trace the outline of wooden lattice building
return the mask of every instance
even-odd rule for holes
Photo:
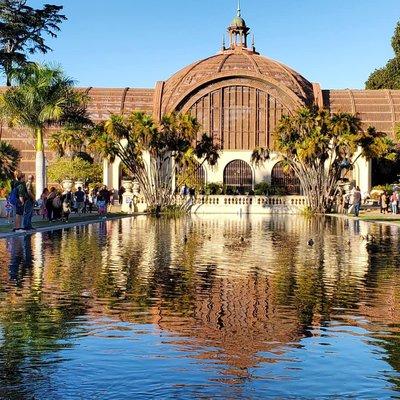
[[[158,119],[165,113],[173,111],[189,112],[196,116],[202,127],[202,132],[210,133],[223,150],[218,166],[213,168],[205,167],[203,174],[205,182],[219,182],[248,189],[254,187],[255,183],[265,181],[279,185],[290,193],[295,193],[300,189],[295,177],[287,176],[281,166],[279,154],[272,153],[271,159],[261,168],[256,168],[250,163],[251,151],[258,146],[273,148],[275,127],[282,115],[293,112],[298,107],[315,103],[334,112],[339,111],[357,113],[362,120],[364,127],[371,125],[394,136],[394,127],[400,120],[400,90],[322,90],[318,83],[312,83],[295,71],[281,63],[260,55],[256,50],[253,42],[249,47],[247,42],[249,30],[239,10],[228,28],[229,46],[223,45],[219,53],[196,62],[184,68],[165,81],[157,82],[153,89],[124,88],[84,88],[91,98],[89,112],[94,121],[105,120],[112,113],[127,113],[137,110],[148,112]],[[25,132],[12,130],[3,127],[0,136],[22,150],[23,159],[20,167],[27,173],[34,173],[34,143]],[[353,171],[353,179],[360,185],[362,190],[369,190],[371,185],[371,164],[365,160],[359,159]],[[112,164],[105,164],[104,181],[111,187],[118,188],[121,180],[121,168],[118,160]],[[49,150],[46,154],[50,160],[53,156]]]

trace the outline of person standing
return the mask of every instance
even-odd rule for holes
[[[77,207],[77,211],[80,215],[82,213],[85,205],[85,193],[80,186],[78,189],[75,193],[75,198]]]
[[[110,202],[110,193],[106,185],[103,185],[101,189],[98,194],[97,200],[97,204],[99,209],[99,214],[105,215],[107,212],[108,206]],[[99,200],[102,202],[104,202],[105,211],[104,212],[100,212],[100,205],[98,204]]]
[[[362,198],[360,188],[357,186],[354,191],[353,194],[353,195],[354,215],[358,218],[359,214],[361,206],[361,200]]]
[[[61,199],[62,203],[62,221],[67,222],[68,222],[70,213],[72,208],[73,198],[72,194],[70,190],[68,190],[62,195]]]
[[[393,215],[398,213],[398,200],[399,200],[398,196],[398,192],[396,191],[394,191],[390,198],[390,202]]]
[[[44,188],[43,192],[40,198],[40,215],[42,215],[42,218],[43,220],[47,218],[47,211],[46,204],[47,198],[49,194],[49,190],[46,188]]]
[[[104,197],[104,192],[105,191],[101,190],[98,195],[97,198],[97,203],[98,213],[101,218],[105,218],[107,207],[106,199]]]
[[[11,192],[9,196],[9,200],[13,207],[13,212],[15,217],[14,222],[14,226],[13,231],[17,231],[21,230],[22,219],[23,213],[23,204],[25,192],[25,188],[24,175],[21,171],[17,170],[14,175],[15,179],[11,184]],[[22,202],[21,199],[21,194],[22,196]]]
[[[23,229],[26,230],[34,230],[34,229],[32,225],[32,219],[34,207],[35,198],[34,177],[33,175],[29,175],[28,180],[26,184],[26,193],[24,205],[23,218]]]
[[[381,194],[380,199],[381,213],[386,214],[388,209],[388,196],[386,191],[385,191]]]
[[[343,196],[343,213],[346,214],[348,213],[348,211],[350,204],[350,194],[348,193],[344,193]]]
[[[7,222],[9,224],[10,224],[14,221],[12,221],[13,217],[13,206],[10,202],[8,198],[7,198],[5,203],[5,207]]]
[[[56,192],[56,193],[52,202],[52,207],[53,215],[52,220],[60,220],[62,215],[62,200],[61,198],[62,196],[60,192]]]
[[[54,214],[53,201],[55,198],[57,193],[55,187],[51,187],[45,203],[46,211],[49,222],[52,222],[54,217],[53,214]]]
[[[118,191],[119,206],[120,205],[122,205],[123,201],[123,195],[125,192],[125,188],[122,186],[121,186]]]

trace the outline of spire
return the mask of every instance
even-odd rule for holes
[[[241,48],[247,48],[247,39],[248,33],[250,29],[247,27],[245,22],[241,15],[240,0],[238,0],[237,14],[233,19],[228,29],[230,41],[230,49]]]

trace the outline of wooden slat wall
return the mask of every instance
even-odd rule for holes
[[[200,99],[190,108],[190,112],[197,118],[202,127],[200,134],[207,133],[212,135],[216,143],[220,144],[223,149],[252,150],[258,146],[269,147],[273,147],[272,133],[282,115],[289,112],[279,101],[267,93],[255,88],[244,86],[232,86],[216,90],[206,95]]]

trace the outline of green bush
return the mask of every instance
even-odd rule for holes
[[[397,186],[393,184],[386,184],[384,185],[377,185],[373,187],[372,187],[371,191],[375,191],[373,190],[380,191],[386,191],[390,196],[393,192],[393,186]]]
[[[268,182],[264,181],[256,184],[254,190],[255,195],[266,195],[264,196],[271,194],[271,188]]]
[[[77,157],[72,159],[68,158],[60,158],[56,160],[49,166],[48,170],[48,174],[50,181],[61,183],[64,179],[70,179],[74,181],[81,180],[86,183],[95,182],[102,182],[102,169],[101,165],[95,164],[90,164],[89,162]]]
[[[206,195],[219,195],[223,193],[223,185],[220,183],[208,183],[205,187],[205,191]]]

